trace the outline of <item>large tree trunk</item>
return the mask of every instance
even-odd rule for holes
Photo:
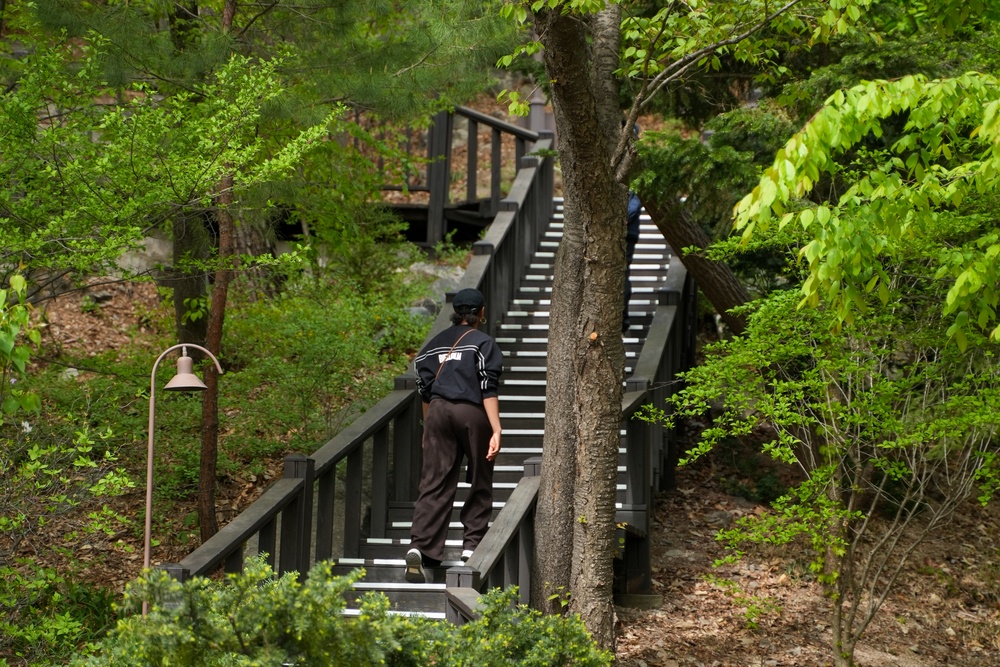
[[[544,594],[560,593],[566,579],[566,562],[551,555],[570,553],[570,611],[578,611],[595,640],[607,648],[614,644],[613,576],[612,571],[615,543],[615,506],[624,352],[620,330],[624,288],[625,195],[611,171],[609,129],[601,123],[599,104],[608,103],[606,90],[595,91],[586,23],[556,11],[536,14],[536,28],[543,46],[547,73],[550,78],[564,188],[564,238],[557,257],[550,320],[545,436],[536,544],[536,562]],[[569,514],[566,496],[572,491],[574,503]],[[575,489],[567,488],[575,476]]]
[[[270,255],[277,256],[277,250],[271,232],[271,221],[263,220],[252,222],[244,219],[236,230],[235,243],[235,253],[241,256],[256,257]],[[276,273],[266,267],[251,267],[243,266],[239,276],[240,286],[246,288],[244,296],[253,301],[261,297],[272,297],[277,294],[280,288],[280,283],[276,278]]]
[[[646,211],[705,296],[720,315],[722,319],[734,334],[741,334],[746,327],[746,316],[734,314],[729,310],[749,302],[750,297],[745,287],[725,263],[709,259],[701,252],[687,253],[683,250],[687,248],[707,249],[711,242],[702,229],[685,215],[680,204],[666,201],[655,193],[641,192],[640,196]]]

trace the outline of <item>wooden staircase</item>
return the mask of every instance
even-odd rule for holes
[[[548,319],[555,253],[562,233],[562,207],[557,199],[557,206],[537,250],[533,253],[510,306],[497,325],[497,341],[504,353],[504,369],[500,390],[501,417],[504,431],[503,446],[494,471],[494,520],[523,476],[526,461],[541,456],[544,427]],[[388,596],[396,613],[446,618],[446,573],[449,568],[461,566],[462,527],[458,517],[468,487],[463,481],[459,486],[446,548],[446,558],[441,567],[429,570],[434,580],[423,584],[407,583],[404,578],[404,554],[408,548],[413,502],[389,502],[385,537],[363,539],[359,558],[336,558],[334,571],[342,575],[363,567],[366,575],[354,585],[354,593],[347,614],[358,614],[356,599],[370,591],[380,591]],[[658,230],[643,213],[640,237],[631,268],[633,292],[629,308],[631,325],[624,337],[626,352],[626,377],[632,374],[659,302],[659,292],[665,281],[672,254]],[[619,510],[626,502],[627,469],[624,447],[620,453],[618,495]]]
[[[364,567],[366,575],[354,585],[354,599],[373,589],[388,594],[396,613],[444,617],[459,624],[475,617],[479,595],[490,588],[518,585],[522,603],[529,600],[544,413],[548,318],[554,257],[562,230],[562,218],[553,196],[555,177],[551,132],[509,131],[531,145],[532,154],[518,155],[515,176],[502,196],[497,137],[510,129],[476,118],[492,128],[495,161],[490,197],[496,212],[484,237],[473,244],[473,254],[458,287],[478,288],[492,307],[485,330],[500,340],[506,366],[500,390],[505,442],[496,464],[493,523],[480,546],[465,565],[458,561],[461,531],[456,510],[445,561],[427,584],[405,583],[404,558],[419,478],[421,404],[412,372],[396,378],[395,389],[312,452],[286,455],[282,477],[274,480],[257,500],[181,561],[157,566],[180,581],[219,572],[240,573],[248,557],[261,556],[278,574],[295,573],[303,579],[317,561],[332,561],[340,574]],[[641,235],[632,266],[631,329],[625,334],[627,369],[621,408],[622,421],[617,519],[624,548],[615,563],[615,591],[641,595],[652,591],[649,538],[655,493],[672,485],[677,446],[670,431],[632,418],[646,404],[665,406],[678,385],[675,377],[692,363],[696,290],[680,262],[670,262],[671,253],[658,232],[643,215]],[[450,326],[448,307],[436,319],[430,335]],[[451,178],[438,177],[431,182],[446,190]],[[455,504],[459,508],[467,490],[460,487]],[[467,200],[477,199],[471,176]],[[437,192],[435,201],[448,203],[448,193]],[[475,174],[471,157],[466,172]]]

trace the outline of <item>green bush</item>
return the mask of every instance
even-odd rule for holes
[[[414,292],[403,286],[389,292],[361,293],[346,286],[304,283],[290,286],[280,297],[247,305],[230,318],[222,356],[233,369],[223,380],[222,407],[239,426],[226,438],[225,451],[241,453],[241,458],[267,456],[295,449],[312,452],[340,429],[348,419],[361,412],[390,390],[393,377],[403,371],[408,358],[406,353],[418,347],[431,323],[413,318],[405,309]]]
[[[198,577],[182,584],[160,571],[131,584],[126,593],[124,605],[132,614],[121,619],[93,656],[79,656],[72,664],[79,666],[130,667],[137,665],[163,666],[306,665],[310,667],[380,665],[391,667],[456,667],[561,666],[597,667],[610,664],[612,656],[594,646],[578,616],[544,616],[523,606],[513,606],[517,590],[494,591],[482,597],[482,617],[460,627],[444,621],[390,614],[388,598],[380,594],[369,594],[362,598],[358,617],[344,616],[345,595],[360,572],[348,577],[332,576],[330,563],[317,563],[304,583],[292,573],[279,577],[260,559],[251,559],[243,574],[228,575],[224,583]],[[137,613],[144,598],[151,600],[150,614],[145,619]]]

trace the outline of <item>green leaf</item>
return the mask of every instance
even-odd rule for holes
[[[20,274],[16,274],[11,276],[9,280],[11,287],[15,293],[23,294],[26,289],[26,281],[24,277]]]

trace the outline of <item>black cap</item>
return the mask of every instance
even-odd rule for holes
[[[471,288],[464,288],[455,295],[453,302],[453,307],[456,312],[475,312],[485,306],[485,300],[482,294],[479,290]]]

